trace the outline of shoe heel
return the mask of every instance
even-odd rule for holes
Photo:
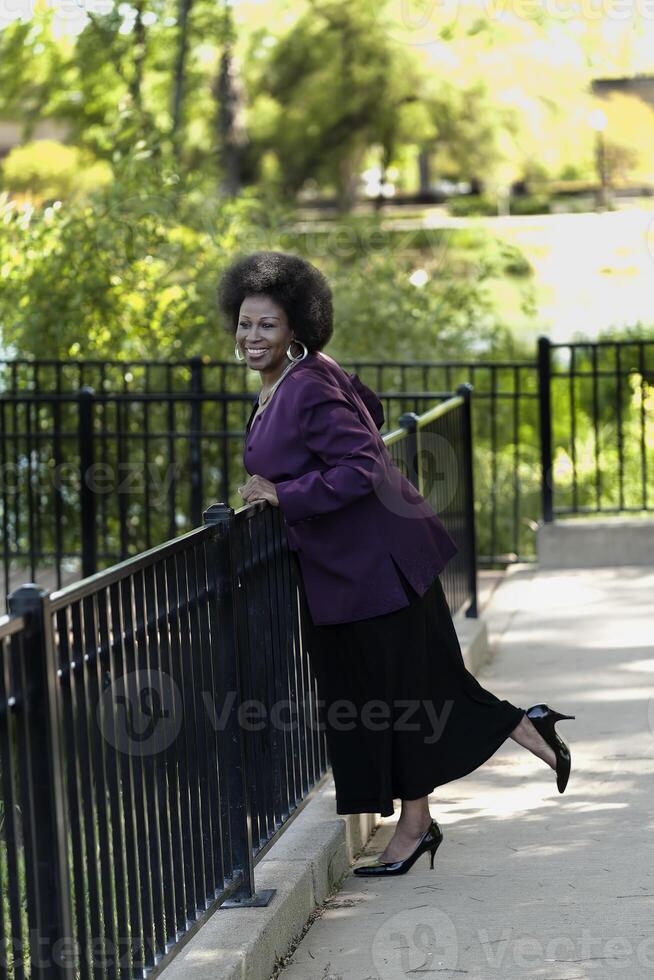
[[[430,869],[434,870],[433,869],[434,865],[434,859],[436,851],[441,842],[442,838],[429,850],[430,858]]]

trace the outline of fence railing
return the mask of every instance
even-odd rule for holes
[[[473,470],[473,447],[471,417],[471,385],[462,385],[455,396],[441,395],[444,401],[421,415],[411,412],[401,415],[399,429],[385,436],[384,441],[394,461],[430,504],[456,542],[459,550],[441,574],[451,612],[465,609],[467,616],[477,616],[477,560]]]
[[[124,559],[199,524],[203,508],[218,497],[237,508],[241,502],[236,489],[243,477],[243,434],[254,394],[243,389],[253,373],[236,364],[212,365],[196,359],[191,363],[141,366],[87,362],[76,364],[12,362],[0,366],[5,392],[0,398],[0,524],[5,592],[16,582],[50,571],[50,582],[59,589],[67,581]],[[386,412],[382,435],[395,430],[403,413],[427,411],[444,391],[471,380],[475,388],[473,423],[480,564],[502,564],[533,553],[533,532],[540,509],[537,378],[532,365],[453,363],[446,364],[378,363],[363,361],[353,364],[362,379],[378,392]],[[97,388],[72,386],[85,378],[99,384]]]
[[[329,759],[305,637],[306,609],[280,510],[260,501],[235,510],[225,503],[211,505],[203,514],[204,525],[52,593],[30,582],[8,595],[9,615],[0,619],[0,802],[3,818],[0,846],[0,926],[8,977],[143,978],[158,973],[176,953],[180,939],[196,931],[216,908],[268,904],[275,889],[256,890],[255,866],[309,799],[328,771]],[[450,609],[476,615],[476,587],[469,387],[422,416],[406,415],[400,428],[384,439],[393,457],[436,508],[460,550],[442,577]]]
[[[302,638],[296,586],[279,515],[258,503],[236,513],[224,504],[208,508],[204,526],[50,595],[33,584],[21,586],[8,597],[11,615],[0,620],[0,758],[3,808],[2,863],[8,875],[0,877],[0,924],[8,951],[8,975],[20,979],[26,966],[33,976],[147,976],[162,965],[170,949],[216,905],[266,904],[274,891],[255,892],[254,867],[327,771],[325,736],[312,721],[316,716],[315,691]],[[70,963],[59,960],[64,939]]]
[[[85,575],[198,525],[204,507],[217,498],[239,507],[237,488],[243,477],[242,445],[245,426],[260,379],[242,364],[195,358],[184,361],[0,361],[0,526],[5,587],[48,568],[60,589],[65,577]],[[366,359],[342,363],[378,393],[386,412],[385,434],[395,430],[403,413],[427,411],[442,393],[470,381],[475,391],[472,417],[479,565],[496,567],[535,559],[535,533],[539,520],[561,514],[651,509],[653,340],[564,345],[542,341],[534,361],[379,362]]]
[[[547,338],[539,338],[539,376],[542,467],[542,511],[544,520],[550,523],[557,515],[644,512],[654,510],[654,489],[651,484],[654,471],[654,339],[552,344]]]

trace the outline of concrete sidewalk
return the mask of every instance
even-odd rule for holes
[[[558,794],[552,769],[510,739],[479,770],[435,790],[430,808],[446,835],[430,872],[428,855],[423,855],[407,874],[381,881],[347,875],[340,890],[313,923],[278,976],[282,980],[397,980],[416,977],[465,977],[469,980],[502,980],[649,977],[654,976],[654,779],[654,570],[641,567],[556,572],[521,566],[510,570],[483,613],[497,654],[478,674],[481,684],[523,708],[542,701],[577,718],[557,726],[572,748],[572,772],[565,794]],[[385,847],[398,814],[383,819],[359,861],[373,860]]]

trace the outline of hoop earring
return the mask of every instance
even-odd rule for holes
[[[308,349],[304,343],[294,338],[289,345],[287,349],[286,354],[288,358],[291,362],[298,362],[302,360],[306,357],[308,353]],[[303,354],[298,357],[294,357],[289,353],[292,343],[298,343],[303,349]]]
[[[242,362],[246,359],[245,358],[239,355],[239,350],[238,345],[235,345],[235,356],[237,361]]]

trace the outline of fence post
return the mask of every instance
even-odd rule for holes
[[[468,570],[470,602],[465,612],[466,617],[476,618],[478,614],[476,517],[475,508],[474,479],[473,435],[472,428],[472,384],[464,383],[457,388],[457,393],[464,398],[463,415],[464,459],[465,463],[464,469],[466,522],[468,530]]]
[[[214,583],[220,633],[221,675],[226,693],[236,692],[226,726],[226,743],[233,748],[233,757],[226,761],[226,772],[230,805],[230,825],[233,867],[239,870],[243,881],[230,898],[221,903],[220,908],[266,906],[277,889],[255,889],[251,817],[248,776],[251,770],[247,739],[240,722],[240,708],[247,682],[244,660],[239,656],[239,627],[234,583],[239,577],[235,574],[232,540],[235,510],[225,503],[213,503],[203,514],[203,524],[208,525],[219,525],[219,534],[207,546],[208,573]]]
[[[552,437],[551,398],[551,343],[547,337],[541,336],[538,340],[538,371],[539,417],[541,453],[542,503],[543,519],[545,523],[552,523],[554,518],[553,509]]]
[[[22,749],[21,756],[27,764],[20,773],[28,920],[33,977],[73,980],[78,953],[72,930],[72,911],[68,863],[66,805],[64,795],[63,751],[59,718],[58,679],[50,617],[46,613],[49,592],[32,583],[26,583],[6,596],[10,615],[25,617],[24,646],[20,663],[13,663],[14,676],[24,678],[24,702],[19,705]]]
[[[81,548],[82,578],[93,575],[97,570],[96,517],[96,499],[94,489],[88,483],[94,479],[93,467],[94,463],[94,438],[93,427],[94,389],[86,385],[79,389],[79,405],[78,436],[80,467]]]
[[[198,526],[201,522],[201,513],[203,498],[202,457],[201,447],[202,427],[203,361],[201,357],[197,356],[190,359],[191,373],[191,393],[189,443],[190,488],[190,518],[192,527]]]
[[[418,462],[417,441],[417,425],[418,415],[413,412],[408,412],[403,414],[399,419],[399,425],[403,427],[407,432],[406,439],[407,447],[406,451],[408,472],[407,477],[419,492],[421,492],[421,470]]]

